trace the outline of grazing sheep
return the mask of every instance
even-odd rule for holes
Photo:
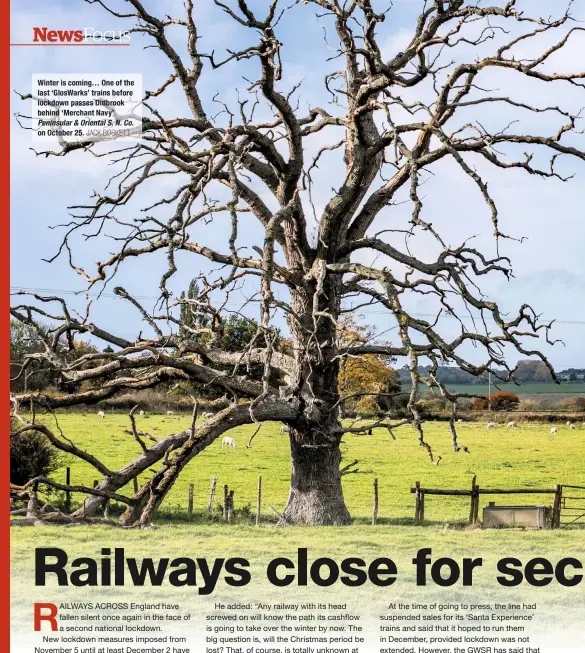
[[[566,426],[570,427],[572,425],[571,421],[567,421],[566,424]]]
[[[206,420],[212,417],[213,417],[213,413],[209,412],[204,412],[202,415],[202,419]]]
[[[288,433],[289,431],[289,426],[287,425],[282,425],[280,428],[280,433]]]
[[[515,428],[516,424],[516,422],[515,421],[511,421],[507,423],[507,428]]]
[[[144,416],[145,412],[144,410],[140,410],[139,413],[140,416]]]
[[[169,410],[166,413],[167,416],[173,415],[174,413],[173,411]]]
[[[223,449],[225,445],[227,448],[231,448],[235,449],[236,447],[236,442],[234,438],[233,437],[225,436],[222,440],[222,449]]]
[[[105,412],[103,410],[99,410],[97,414],[99,418],[104,419],[105,417]]]
[[[577,428],[575,424],[571,424],[569,428],[573,430],[577,430],[575,429]]]
[[[463,418],[462,420],[461,418],[457,420],[457,423],[463,423]]]
[[[556,427],[552,427],[550,430],[551,435],[556,435],[554,434],[558,433],[558,428]]]
[[[486,428],[489,429],[494,428],[496,427],[496,423],[492,422],[488,422]]]

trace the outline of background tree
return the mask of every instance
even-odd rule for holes
[[[47,387],[51,381],[51,377],[47,364],[43,361],[34,360],[32,356],[44,350],[42,341],[34,328],[20,321],[11,319],[10,324],[10,365],[11,391],[19,392]]]
[[[366,354],[346,357],[341,364],[339,376],[339,394],[343,399],[343,411],[357,413],[363,415],[373,415],[379,411],[388,410],[392,407],[394,400],[401,395],[401,385],[399,375],[391,366],[394,359],[383,355]],[[375,331],[372,327],[357,323],[354,315],[339,322],[341,327],[338,331],[338,347],[342,349],[353,346],[366,344],[375,340]]]
[[[210,326],[211,318],[201,310],[200,305],[201,304],[199,286],[195,278],[190,283],[187,292],[183,291],[180,297],[180,323],[181,335],[184,337],[189,337],[194,340],[199,340],[203,334],[207,334],[212,333]]]
[[[20,432],[17,423],[11,423],[10,436],[10,483],[20,486],[39,476],[48,476],[59,468],[63,462],[63,456],[51,444],[43,434],[34,431]]]
[[[265,347],[266,343],[263,337],[258,338],[259,326],[257,320],[236,314],[231,314],[220,322],[217,330],[210,333],[202,333],[196,338],[200,344],[234,354],[245,352],[255,340],[258,347]],[[191,386],[196,395],[217,398],[225,396],[225,389],[212,384],[194,382]],[[247,378],[261,383],[267,370],[263,362],[255,362],[248,360],[245,365]],[[275,368],[268,369],[269,377],[268,381],[276,387],[282,384],[282,372]],[[281,351],[287,344],[282,342],[279,333],[276,329],[272,334],[273,338],[272,346]],[[222,371],[229,375],[235,369],[233,361],[225,364],[215,363],[215,369]],[[204,354],[200,361],[207,362]]]
[[[372,354],[367,354],[362,356],[346,359],[340,368],[339,383],[339,391],[341,395],[348,395],[353,397],[344,402],[345,406],[362,415],[373,415],[391,405],[390,397],[399,395],[401,386],[396,372],[381,358]]]
[[[503,391],[498,391],[489,398],[488,396],[476,399],[473,405],[473,410],[486,410],[490,409],[496,411],[512,411],[517,409],[520,401],[519,397],[514,393]]]
[[[52,360],[46,356],[45,341],[51,329],[47,324],[34,325],[14,319],[10,323],[10,356],[11,388],[12,392],[25,392],[29,390],[43,390],[62,383],[66,380],[56,368]],[[78,340],[73,340],[68,344],[66,337],[62,337],[55,345],[64,359],[71,363],[88,353],[98,352],[91,344]]]
[[[517,365],[516,378],[521,382],[549,382],[553,380],[549,370],[545,364],[541,361],[535,360],[520,360]]]
[[[390,46],[394,26],[391,2],[316,0],[255,8],[245,0],[214,0],[234,24],[234,48],[222,54],[205,49],[204,16],[187,0],[183,16],[156,15],[160,3],[132,0],[109,5],[107,0],[93,1],[119,19],[133,22],[133,37],[157,48],[170,67],[168,76],[145,94],[143,132],[137,143],[111,149],[116,172],[106,192],[95,194],[88,205],[72,207],[61,250],[91,290],[112,281],[120,269],[143,265],[158,253],[168,264],[160,279],[160,301],[152,311],[120,285],[114,292],[135,308],[143,326],[133,338],[123,337],[71,312],[62,299],[37,297],[13,307],[12,316],[26,323],[37,318],[52,322],[43,344],[47,358],[69,384],[116,374],[94,390],[54,397],[37,392],[20,398],[52,409],[78,402],[96,402],[129,388],[139,389],[177,380],[215,385],[233,397],[233,405],[205,423],[157,444],[120,470],[107,470],[86,507],[90,512],[104,500],[95,493],[113,493],[158,460],[162,466],[131,500],[124,522],[147,524],[186,464],[225,431],[240,424],[276,420],[288,423],[292,464],[291,489],[281,520],[287,524],[350,524],[343,496],[340,443],[345,434],[363,432],[364,427],[340,422],[339,374],[342,362],[353,355],[383,355],[407,362],[411,380],[407,418],[393,422],[390,413],[379,423],[390,429],[410,423],[422,449],[434,461],[417,404],[421,385],[431,387],[455,406],[456,398],[436,376],[441,362],[453,363],[477,377],[489,370],[495,379],[514,380],[516,358],[537,357],[555,374],[547,359],[529,344],[538,335],[548,338],[549,328],[527,304],[510,316],[480,290],[486,276],[512,274],[511,261],[499,251],[506,236],[488,180],[492,169],[564,180],[570,161],[585,161],[577,114],[560,106],[562,87],[581,90],[585,73],[577,69],[551,70],[550,60],[583,33],[567,11],[550,18],[531,14],[532,3],[515,1],[426,0],[400,47]],[[421,186],[441,165],[449,167],[455,193],[466,182],[476,187],[496,247],[452,233],[444,221],[433,219],[432,202]],[[178,268],[189,257],[205,279],[201,306],[217,336],[204,345],[182,334],[180,307],[171,287]],[[311,63],[323,71],[323,91],[317,100],[287,76],[287,53],[307,47],[297,37],[307,20],[321,20],[329,50]],[[340,315],[366,305],[386,311],[392,342],[339,346],[336,339]],[[239,352],[219,347],[221,316],[242,295],[242,310],[258,309],[256,333]],[[73,364],[59,350],[60,338],[84,334],[117,348],[114,354],[88,354]],[[103,239],[111,231],[119,248],[102,259],[94,270],[76,256],[76,237]],[[92,141],[69,143],[43,156],[108,156],[107,147]],[[243,87],[210,97],[202,83],[226,69]],[[513,97],[495,90],[489,72],[515,77]],[[276,324],[285,317],[291,353],[279,351]],[[531,91],[541,84],[551,101],[531,100]],[[422,299],[434,318],[420,318],[413,310]],[[476,220],[481,232],[484,217],[475,205],[466,221]],[[250,364],[263,365],[261,381],[249,377]],[[456,319],[457,335],[445,327],[444,314]],[[454,451],[462,450],[457,441],[454,408],[451,423]],[[270,383],[273,368],[285,382],[284,388]]]

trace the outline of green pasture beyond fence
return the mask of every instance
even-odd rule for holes
[[[373,503],[373,479],[378,478],[378,523],[413,523],[414,502],[410,489],[418,479],[423,487],[468,489],[475,474],[484,488],[552,488],[557,484],[585,486],[585,429],[580,427],[574,430],[560,422],[556,436],[550,433],[551,426],[544,423],[521,423],[515,428],[507,429],[504,424],[488,430],[483,421],[458,424],[460,444],[467,446],[470,453],[452,451],[450,428],[446,422],[430,422],[425,425],[426,438],[433,448],[438,465],[431,464],[424,450],[418,444],[415,430],[409,426],[397,429],[393,441],[386,429],[374,428],[372,435],[345,435],[342,444],[343,466],[356,460],[359,473],[345,475],[343,482],[346,503],[356,523],[371,523]],[[174,485],[159,513],[159,519],[174,517],[186,519],[191,501],[193,519],[207,518],[212,477],[218,478],[213,511],[214,518],[222,518],[224,484],[234,491],[235,518],[254,522],[257,503],[258,477],[262,477],[261,519],[270,521],[283,511],[288,494],[291,470],[288,436],[280,432],[280,423],[266,423],[254,439],[251,448],[246,447],[255,426],[241,426],[228,433],[237,441],[237,449],[221,449],[221,438],[192,460]],[[108,413],[103,421],[93,412],[85,415],[74,413],[58,415],[59,424],[65,436],[100,459],[112,470],[117,470],[141,454],[141,448],[128,432],[128,415]],[[457,497],[442,497],[440,502],[432,501],[426,508],[425,521],[432,523],[465,523],[469,515],[468,507]],[[189,427],[190,417],[186,415],[137,417],[138,428],[160,438]],[[66,466],[71,468],[70,483],[90,486],[99,479],[93,466],[69,457],[53,475],[54,481],[66,482]],[[74,494],[71,498],[73,507],[81,505],[82,495]],[[134,489],[132,483],[121,491],[132,496]],[[137,480],[141,485],[150,477],[150,470]],[[530,496],[517,498],[520,503],[532,503]],[[489,502],[482,497],[481,508]]]

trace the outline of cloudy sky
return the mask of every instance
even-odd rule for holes
[[[560,163],[564,174],[575,174],[571,181],[545,180],[517,172],[482,170],[499,205],[502,231],[525,240],[504,242],[501,251],[513,260],[515,276],[510,282],[495,277],[485,288],[508,312],[527,302],[546,318],[559,320],[553,334],[566,344],[542,348],[558,369],[573,366],[585,367],[585,276],[584,163],[573,160]],[[54,255],[63,234],[52,226],[68,221],[68,206],[84,204],[94,189],[101,191],[110,174],[106,160],[75,153],[71,156],[47,159],[35,156],[31,135],[13,120],[11,127],[12,148],[11,287],[65,291],[73,305],[83,306],[83,300],[70,294],[83,288],[82,280],[72,271],[64,257],[49,264],[42,259]],[[155,49],[143,49],[145,40],[136,36],[128,48],[14,47],[11,88],[20,92],[30,92],[33,73],[143,73],[143,89],[156,89],[169,74],[169,65]],[[423,188],[424,218],[439,227],[453,246],[467,237],[474,236],[488,254],[492,253],[490,214],[473,184],[450,163],[435,169]],[[323,40],[323,23],[302,3],[288,14],[277,33],[283,45],[284,89],[303,81],[299,97],[300,105],[325,104],[330,100],[323,88],[323,70],[332,70],[331,52]],[[128,29],[130,23],[107,14],[97,5],[78,0],[20,0],[12,2],[11,43],[30,42],[34,25],[54,29]],[[537,84],[492,71],[481,82],[490,88],[541,107],[561,105],[573,114],[585,105],[585,90],[561,83]],[[246,44],[248,36],[210,0],[196,0],[196,16],[201,36],[200,50],[217,53]],[[385,55],[399,52],[408,40],[416,12],[423,5],[416,0],[395,0],[393,9],[379,31]],[[253,62],[240,67],[233,65],[203,76],[202,91],[209,104],[214,96],[230,102],[247,86],[243,77],[254,73]],[[133,337],[138,330],[135,312],[106,292],[92,307],[92,319],[126,337]],[[147,264],[123,269],[117,282],[138,296],[154,299],[165,260],[154,257]],[[552,58],[548,70],[585,70],[585,32],[571,38],[565,51]],[[315,196],[317,211],[325,205],[340,169],[340,161],[332,157],[321,168]],[[110,239],[79,240],[75,254],[88,268],[111,249]],[[520,131],[551,133],[559,122],[553,115],[522,116]],[[508,108],[478,109],[474,118],[495,128],[504,128],[512,119]],[[180,259],[180,270],[171,285],[178,293],[199,270],[194,259]],[[225,243],[224,223],[219,219],[209,226],[204,236],[210,244]],[[183,4],[175,0],[151,1],[144,3],[155,12],[164,4],[165,13],[180,15]],[[184,113],[184,100],[172,89],[163,105],[174,114]],[[366,321],[385,331],[388,318],[379,310],[362,312]],[[533,0],[518,3],[533,12],[549,15],[553,3]],[[252,225],[241,234],[241,246],[252,246],[259,234]],[[397,206],[384,220],[399,222],[407,217],[410,208]],[[585,20],[585,0],[575,0],[573,12],[577,19]],[[13,111],[27,113],[25,104],[13,94]],[[572,143],[585,149],[584,136],[574,134]],[[421,300],[414,308],[422,314],[429,310]],[[171,187],[160,186],[149,193],[169,192]],[[424,257],[426,245],[422,238],[418,251]],[[113,0],[112,7],[123,7],[123,0]],[[318,140],[311,144],[315,151],[324,144]],[[259,8],[266,4],[257,0],[250,5]]]

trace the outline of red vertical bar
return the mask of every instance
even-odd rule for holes
[[[5,81],[2,93],[2,110],[5,139],[3,153],[0,197],[2,204],[2,228],[0,242],[0,276],[1,292],[6,312],[1,320],[0,337],[2,356],[2,380],[4,400],[4,415],[6,430],[1,433],[4,451],[0,458],[0,476],[9,486],[10,472],[10,417],[8,408],[10,391],[9,309],[10,297],[9,268],[10,254],[10,140],[9,136],[11,123],[10,104],[10,37],[8,28],[2,48],[2,77]],[[2,501],[7,501],[7,515],[2,531],[0,546],[1,552],[0,556],[1,562],[0,576],[3,580],[0,592],[0,607],[3,622],[0,631],[0,650],[10,652],[10,504],[9,487],[2,491]],[[4,26],[10,26],[10,2],[3,2],[2,6],[3,22]]]

